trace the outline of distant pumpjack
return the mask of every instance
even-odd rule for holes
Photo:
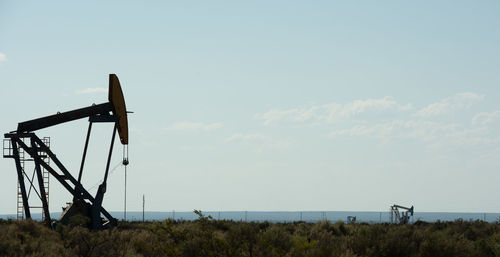
[[[89,218],[90,222],[89,227],[96,230],[115,226],[117,222],[102,205],[104,195],[106,191],[106,185],[116,132],[116,130],[125,149],[128,145],[128,127],[127,112],[122,90],[118,78],[115,74],[109,74],[109,85],[108,102],[65,112],[19,123],[16,131],[4,134],[5,139],[10,141],[12,148],[12,154],[3,157],[14,159],[16,165],[19,187],[22,195],[25,218],[31,219],[30,207],[24,181],[25,173],[20,163],[19,149],[23,149],[25,153],[29,154],[34,161],[41,193],[40,195],[46,224],[51,224],[48,202],[45,196],[43,185],[43,180],[40,170],[43,166],[73,197],[73,201],[69,203],[67,207],[63,207],[63,212],[59,219],[60,223],[67,223],[72,216],[81,215]],[[78,177],[74,177],[49,148],[34,132],[34,131],[83,118],[89,118],[88,130]],[[99,186],[95,198],[82,186],[81,181],[91,130],[93,123],[113,123],[114,125],[103,181]],[[48,156],[57,167],[59,172],[43,160],[42,156]],[[27,179],[33,188],[37,188],[33,184],[34,180]],[[29,143],[27,143],[25,139],[29,139]],[[128,156],[125,161],[128,163]]]
[[[390,209],[390,217],[391,223],[406,224],[408,224],[410,216],[413,216],[414,212],[414,208],[413,206],[410,208],[398,205],[394,204],[396,205],[391,206]],[[403,209],[405,211],[400,211],[399,209]]]

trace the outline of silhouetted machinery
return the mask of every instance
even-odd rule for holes
[[[104,195],[106,191],[106,186],[115,137],[117,130],[121,141],[124,146],[124,165],[128,165],[128,129],[127,112],[121,87],[118,78],[115,74],[109,74],[109,85],[108,102],[65,112],[19,123],[16,131],[4,134],[5,140],[10,140],[11,152],[6,158],[13,158],[16,164],[19,187],[22,198],[24,214],[27,219],[31,218],[30,207],[24,177],[26,176],[30,186],[29,190],[36,189],[33,177],[31,181],[22,167],[20,159],[20,150],[28,154],[34,161],[39,191],[38,195],[41,200],[45,222],[50,225],[51,220],[42,174],[42,167],[50,173],[73,197],[73,201],[69,203],[58,220],[62,223],[67,223],[74,215],[82,215],[89,218],[90,222],[89,226],[94,229],[101,229],[115,226],[117,222],[102,205]],[[89,118],[88,130],[78,177],[74,177],[44,142],[33,132],[42,129],[83,118]],[[93,123],[110,123],[114,125],[103,181],[99,186],[96,195],[92,196],[83,186],[81,182],[89,140]],[[59,170],[52,167],[43,159],[48,156]]]
[[[394,205],[389,208],[391,208],[390,217],[391,223],[406,224],[408,224],[410,216],[413,216],[414,212],[414,208],[413,206],[410,208],[398,205]],[[402,208],[402,211],[398,210]]]

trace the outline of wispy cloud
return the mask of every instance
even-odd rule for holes
[[[188,145],[185,145],[180,147],[180,149],[183,151],[212,151],[216,150],[216,148],[215,146],[207,145],[198,146]]]
[[[469,109],[476,103],[484,99],[483,95],[472,93],[461,93],[443,99],[438,102],[430,104],[414,113],[402,113],[407,115],[387,116],[382,119],[371,119],[363,120],[349,119],[339,124],[345,129],[335,129],[330,132],[329,138],[350,137],[369,137],[378,139],[384,142],[392,140],[411,139],[420,141],[431,147],[445,148],[450,146],[457,147],[471,147],[481,145],[490,145],[500,142],[500,134],[491,129],[491,124],[496,120],[500,120],[500,110],[489,112],[482,112],[475,115],[472,119],[472,124],[458,120],[452,121],[438,121],[432,118],[462,110]]]
[[[335,130],[330,133],[331,137],[348,135],[346,136],[362,136],[385,137],[398,137],[407,136],[419,138],[427,140],[433,139],[436,136],[448,133],[451,133],[457,130],[457,125],[455,124],[440,123],[431,121],[415,120],[417,121],[411,120],[407,121],[401,120],[384,122],[366,125],[357,125],[347,129]]]
[[[484,99],[484,95],[480,95],[473,93],[468,92],[466,93],[461,93],[451,97],[448,97],[436,103],[429,104],[429,105],[419,110],[415,114],[415,116],[420,117],[432,117],[450,113],[454,111],[466,109],[470,108],[473,104]]]
[[[394,130],[396,125],[395,122],[390,122],[388,123],[384,123],[369,125],[357,125],[347,129],[334,130],[330,133],[329,137],[348,136],[365,136],[386,137],[391,135]]]
[[[310,122],[314,123],[329,122],[333,122],[340,119],[352,118],[360,114],[369,112],[396,111],[405,111],[411,109],[411,104],[400,104],[393,99],[393,97],[387,96],[386,97],[377,99],[355,100],[346,104],[332,103],[321,105],[313,105],[299,108],[285,109],[272,109],[262,114],[256,114],[253,118],[263,121],[264,124],[268,125],[274,122],[284,121],[289,122]]]
[[[488,112],[483,112],[478,114],[474,116],[472,122],[476,125],[486,125],[491,123],[496,120],[500,118],[500,110],[496,110],[498,111]]]
[[[96,94],[107,93],[108,91],[108,89],[106,88],[86,88],[84,89],[75,91],[76,94]]]
[[[368,137],[377,138],[384,141],[388,141],[394,139],[413,139],[424,142],[433,147],[468,146],[466,147],[489,144],[494,144],[500,142],[500,136],[489,131],[486,127],[468,127],[460,124],[439,122],[420,120],[398,120],[396,121],[384,122],[366,125],[357,125],[347,129],[334,130],[328,135],[332,138],[344,136],[361,137]]]
[[[224,125],[222,122],[210,123],[188,122],[177,122],[165,129],[168,131],[210,131],[218,129],[223,127]]]
[[[234,143],[238,142],[250,144],[255,144],[260,151],[262,148],[285,149],[295,146],[295,141],[288,139],[276,139],[272,137],[266,135],[255,133],[251,133],[247,134],[237,133],[225,139],[225,143]]]
[[[317,113],[319,107],[315,106],[307,107],[292,109],[284,110],[276,109],[272,109],[262,114],[256,114],[255,119],[263,121],[263,123],[267,125],[276,122],[280,121],[299,122],[305,122],[305,121],[318,119],[320,118]]]
[[[416,140],[433,149],[463,149],[500,143],[500,135],[492,127],[492,123],[500,120],[500,110],[479,113],[472,117],[472,124],[461,119],[455,119],[454,115],[450,119],[440,120],[433,119],[436,117],[467,109],[471,109],[473,105],[483,100],[486,96],[468,92],[453,95],[414,111],[411,103],[400,103],[390,96],[363,100],[355,100],[344,104],[334,103],[310,105],[301,107],[286,109],[275,108],[263,113],[255,114],[253,118],[260,121],[266,125],[281,122],[310,125],[316,126],[321,131],[330,127],[328,137],[332,139],[343,137],[370,137],[385,142],[407,140]],[[279,139],[258,133],[249,133],[245,134],[237,133],[225,139],[226,144],[230,142],[258,146],[262,149],[267,148],[288,148],[294,145],[296,141]]]
[[[0,62],[4,62],[7,61],[7,58],[5,54],[4,53],[0,53]]]

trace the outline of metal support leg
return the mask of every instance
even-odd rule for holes
[[[30,139],[34,155],[33,157],[35,165],[36,173],[37,173],[38,181],[40,192],[42,204],[43,209],[45,217],[45,221],[49,226],[51,221],[49,210],[48,203],[44,186],[44,183],[42,174],[40,162],[41,158],[39,158],[38,152],[38,148],[33,140]]]
[[[95,201],[92,207],[92,225],[94,230],[100,229],[100,226],[102,226],[100,216],[100,212],[104,195],[106,191],[108,172],[109,172],[109,168],[112,155],[112,152],[117,129],[117,127],[116,122],[115,124],[111,141],[106,168],[103,183],[99,186],[95,199]]]
[[[113,131],[112,140],[111,138],[111,143],[108,156],[107,162],[104,179],[104,183],[106,183],[108,175],[112,153],[115,139],[117,128],[117,124],[115,123]]]
[[[81,179],[83,170],[86,157],[90,135],[91,134],[92,122],[89,122],[88,131],[84,148],[84,150],[81,163],[78,179],[78,182],[81,183]]]
[[[27,219],[31,219],[30,209],[27,196],[26,191],[24,180],[23,172],[20,161],[19,152],[16,141],[20,139],[17,138],[11,138],[11,141],[13,149],[13,153],[17,170],[18,177],[18,181],[19,183],[23,201],[23,204],[25,215]]]
[[[88,146],[89,141],[91,133],[92,126],[92,122],[89,121],[89,123],[87,135],[85,143],[84,150],[83,154],[80,168],[78,177],[78,181],[79,185],[81,183],[81,179],[85,162]],[[75,186],[75,190],[76,194],[73,198],[73,202],[77,200],[77,196],[76,195],[80,196],[81,195],[81,191]]]

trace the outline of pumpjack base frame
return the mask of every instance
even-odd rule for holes
[[[85,206],[85,210],[82,215],[90,217],[91,221],[91,227],[94,229],[103,229],[109,227],[116,226],[117,221],[102,205],[102,198],[106,187],[105,182],[100,186],[96,197],[93,197],[83,186],[78,180],[74,178],[68,170],[44,142],[35,134],[31,132],[19,133],[17,132],[5,133],[4,137],[11,140],[13,152],[8,158],[12,158],[15,160],[18,178],[20,186],[26,218],[31,218],[30,208],[26,192],[26,187],[24,182],[23,171],[20,163],[20,159],[18,147],[22,149],[33,158],[39,183],[41,196],[40,198],[45,216],[45,222],[51,224],[50,213],[48,207],[48,202],[46,198],[43,186],[40,182],[42,178],[41,167],[45,168],[74,198],[73,202],[80,206]],[[58,171],[42,160],[42,153],[48,156],[56,166]],[[30,138],[31,146],[26,144],[23,138]],[[113,133],[112,145],[113,145],[115,133]],[[102,214],[107,220],[100,218]]]

